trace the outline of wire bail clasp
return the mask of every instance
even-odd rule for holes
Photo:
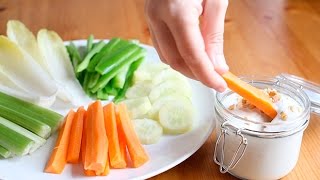
[[[225,121],[225,122],[221,124],[221,131],[218,137],[217,141],[215,145],[214,152],[214,162],[220,166],[220,171],[221,173],[225,173],[234,168],[238,163],[243,156],[246,150],[248,143],[247,138],[244,137],[241,132],[241,129],[239,129],[233,126],[227,121]],[[224,164],[225,150],[224,152],[226,137],[226,133],[227,135],[228,130],[234,130],[235,134],[241,138],[241,141],[231,160],[229,164]],[[218,148],[220,144],[221,143],[222,143],[221,150],[220,163],[219,160],[217,158]],[[240,149],[242,149],[241,153],[240,150]],[[237,155],[238,157],[236,160]]]

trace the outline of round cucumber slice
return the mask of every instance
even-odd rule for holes
[[[140,81],[151,80],[159,73],[163,70],[169,68],[169,66],[163,63],[144,63],[135,71],[133,79],[133,82],[136,83]]]
[[[192,129],[193,121],[193,108],[191,102],[183,101],[171,101],[162,106],[159,112],[159,121],[163,128],[164,128],[164,132],[168,134],[182,134],[187,132]]]
[[[192,91],[191,93],[191,88],[188,88],[184,82],[179,80],[172,80],[170,79],[153,87],[149,95],[149,98],[152,103],[154,103],[157,99],[173,93],[180,94],[189,98],[191,97]]]
[[[148,96],[150,94],[151,88],[152,86],[151,81],[143,81],[139,82],[133,85],[132,87],[128,88],[128,89],[125,96],[129,99],[143,97]]]
[[[154,144],[158,142],[161,137],[163,133],[163,130],[161,125],[157,122],[153,120],[144,118],[145,119],[137,119],[133,120],[133,124],[136,132],[142,144]]]
[[[128,99],[121,102],[125,103],[128,109],[130,117],[133,119],[145,117],[147,113],[151,108],[151,104],[148,97],[142,97],[140,98]]]
[[[182,81],[185,85],[186,87],[190,88],[190,86],[188,82],[187,78],[180,73],[170,68],[163,70],[155,76],[152,80],[152,85],[153,87],[166,81],[171,79],[174,80]]]
[[[159,98],[152,104],[152,108],[149,110],[148,115],[148,116],[150,119],[159,120],[159,111],[161,107],[167,103],[170,103],[172,101],[181,101],[187,104],[190,100],[189,98],[180,94],[174,93],[170,94],[169,94],[163,97]]]

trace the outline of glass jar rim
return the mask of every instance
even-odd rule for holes
[[[282,93],[290,93],[297,97],[294,98],[299,98],[299,102],[302,106],[303,110],[300,115],[295,118],[296,119],[285,123],[282,123],[258,122],[246,119],[235,114],[231,112],[223,105],[222,101],[229,95],[234,94],[234,92],[230,90],[225,90],[227,91],[221,93],[217,92],[215,96],[215,107],[216,111],[225,121],[229,121],[239,128],[248,133],[258,135],[256,134],[275,135],[273,134],[281,135],[291,133],[303,128],[300,127],[308,125],[307,121],[309,121],[310,113],[310,107],[311,105],[308,97],[302,89],[298,88],[290,83],[286,82],[286,80],[274,78],[270,78],[263,76],[245,76],[240,78],[254,86],[262,86],[271,87],[277,90]],[[258,130],[253,126],[258,126],[264,129],[263,127],[272,127],[267,131]]]

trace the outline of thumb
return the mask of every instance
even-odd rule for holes
[[[205,43],[206,51],[216,70],[220,74],[222,74],[229,70],[229,68],[226,62],[223,51],[223,41],[224,25],[224,21],[227,8],[228,4],[228,0],[205,0],[203,3],[203,10],[204,8],[203,15],[201,25],[202,36],[203,36]]]

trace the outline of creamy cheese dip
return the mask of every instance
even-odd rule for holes
[[[274,106],[278,113],[276,117],[272,121],[268,116],[244,99],[238,94],[234,93],[225,98],[223,102],[222,102],[225,107],[228,108],[231,113],[238,116],[251,121],[260,122],[283,123],[294,120],[302,113],[302,108],[300,104],[295,100],[291,97],[287,95],[279,93],[273,89],[265,89],[264,92],[268,94],[270,98],[274,103]]]

